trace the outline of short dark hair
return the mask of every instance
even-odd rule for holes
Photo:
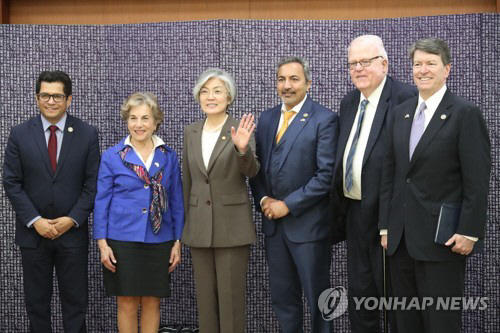
[[[440,56],[444,65],[448,65],[451,61],[451,52],[446,42],[443,40],[436,38],[427,38],[419,40],[412,44],[410,48],[409,53],[412,63],[414,58],[414,53],[418,50],[428,53]]]
[[[311,80],[311,76],[310,72],[309,63],[306,59],[296,56],[289,56],[280,60],[277,66],[277,74],[280,68],[280,67],[286,64],[293,63],[297,63],[301,65],[302,65],[306,82],[312,81]]]
[[[39,94],[41,87],[41,83],[44,82],[52,83],[55,82],[61,82],[63,85],[63,91],[66,96],[72,96],[72,82],[69,76],[65,73],[61,71],[57,70],[55,71],[45,71],[41,72],[36,82],[36,94]]]

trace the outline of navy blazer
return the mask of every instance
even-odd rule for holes
[[[387,142],[387,129],[393,121],[393,108],[419,93],[416,88],[387,76],[376,110],[363,158],[361,180],[362,188],[361,213],[362,219],[365,223],[366,229],[359,232],[368,232],[378,229],[379,204],[381,175]],[[333,238],[334,243],[345,240],[345,211],[348,204],[343,192],[343,159],[348,141],[358,110],[361,93],[357,88],[347,94],[341,101],[339,114],[340,118],[339,124],[340,130],[336,160],[338,161],[335,167],[331,196],[330,217],[334,227]]]
[[[335,160],[336,147],[338,132],[338,115],[307,97],[301,109],[289,126],[281,140],[284,146],[279,165],[278,182],[280,188],[272,188],[268,179],[270,167],[270,158],[276,135],[281,113],[281,104],[262,113],[259,119],[256,134],[256,153],[261,164],[261,168],[257,176],[250,180],[256,207],[260,212],[260,200],[265,196],[271,196],[275,193],[275,199],[283,200],[291,212],[282,219],[285,232],[288,238],[295,242],[306,242],[324,239],[330,236],[330,229],[328,221],[328,213],[329,197]],[[275,227],[275,220],[270,220],[263,216],[262,226],[264,234],[273,235]]]
[[[181,238],[184,221],[184,212],[182,186],[179,164],[175,151],[165,145],[162,146],[166,152],[162,152],[159,147],[156,148],[152,164],[149,171],[151,177],[164,167],[164,173],[161,183],[165,188],[168,200],[166,212],[162,212],[162,221],[160,230],[157,234],[153,234],[149,212],[150,205],[152,198],[152,189],[131,170],[124,165],[119,152],[125,148],[124,140],[104,152],[99,170],[94,213],[94,239],[110,239],[122,241],[153,243],[158,243]],[[131,149],[124,158],[127,162],[145,167],[138,155]]]
[[[411,128],[419,97],[415,97],[400,105],[394,110],[394,118],[385,165],[382,176],[380,219],[380,229],[388,229],[388,254],[392,255],[398,246],[402,237],[405,237],[406,247],[411,257],[417,260],[434,261],[462,260],[464,256],[451,251],[450,247],[434,243],[434,239],[441,203],[460,203],[462,207],[457,234],[482,238],[484,233],[491,162],[488,132],[481,112],[477,106],[447,90],[415,149],[411,161],[409,159],[409,143]]]
[[[96,181],[99,163],[99,150],[98,137],[96,128],[68,114],[66,121],[61,149],[55,174],[51,169],[46,140],[40,114],[12,128],[9,137],[5,153],[3,176],[4,188],[16,214],[16,230],[15,241],[20,247],[36,248],[41,238],[34,227],[28,228],[27,224],[37,216],[50,219],[68,216],[77,222],[79,227],[72,228],[57,239],[65,247],[87,246],[88,242],[88,226],[87,221],[93,207],[96,190]]]

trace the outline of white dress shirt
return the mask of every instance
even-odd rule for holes
[[[153,148],[145,162],[141,155],[132,144],[130,139],[130,135],[124,140],[124,145],[130,146],[135,152],[137,156],[138,156],[148,172],[152,164],[156,148],[165,144],[163,140],[157,136],[152,134]]]
[[[362,196],[362,188],[361,179],[363,158],[378,104],[386,81],[386,76],[383,80],[368,98],[361,93],[357,112],[343,156],[343,191],[345,197],[356,200],[361,200]],[[360,107],[363,100],[368,99],[359,136],[359,137],[353,159],[352,172],[353,183],[350,191],[347,191],[345,180],[345,175],[347,159],[357,127],[360,111]]]

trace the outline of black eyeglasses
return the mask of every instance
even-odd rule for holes
[[[360,61],[354,62],[349,62],[348,65],[349,69],[352,70],[356,69],[358,62],[362,67],[366,67],[370,66],[374,59],[381,58],[383,57],[379,55],[369,59],[365,59]]]
[[[40,93],[42,94],[37,94],[39,100],[43,102],[48,102],[52,96],[53,101],[57,103],[60,103],[64,101],[67,97],[66,95],[60,94],[54,94]]]

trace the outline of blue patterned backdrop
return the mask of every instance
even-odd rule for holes
[[[298,55],[310,59],[313,83],[310,94],[314,99],[336,111],[343,95],[352,88],[346,66],[346,49],[349,41],[358,35],[368,33],[380,35],[385,42],[390,64],[389,74],[411,84],[411,69],[406,50],[415,39],[434,36],[445,39],[451,47],[453,55],[452,73],[448,83],[450,89],[478,104],[482,109],[490,132],[493,160],[485,253],[468,259],[465,295],[490,297],[487,310],[464,311],[463,332],[500,332],[500,214],[499,159],[500,153],[499,76],[500,14],[474,14],[445,16],[357,21],[239,21],[228,20],[103,26],[0,25],[0,162],[3,163],[4,149],[10,128],[38,113],[34,98],[34,83],[40,71],[58,69],[66,71],[74,81],[73,102],[69,112],[96,126],[99,130],[101,149],[106,150],[127,134],[125,125],[119,116],[119,108],[124,98],[135,91],[150,91],[157,94],[166,116],[158,134],[181,155],[183,128],[203,115],[191,96],[191,89],[198,74],[208,67],[221,67],[234,75],[239,91],[231,111],[237,118],[249,111],[256,115],[279,102],[275,89],[275,63],[285,55]],[[1,252],[0,275],[0,332],[28,332],[28,323],[24,306],[19,250],[14,243],[14,214],[5,194],[1,190],[0,243]],[[271,310],[262,236],[259,232],[258,242],[252,247],[247,286],[247,332],[278,332],[278,327]],[[183,248],[183,264],[173,274],[172,297],[162,302],[162,322],[196,325],[197,315],[191,264],[188,248]],[[104,296],[97,246],[92,240],[89,252],[89,285],[90,301],[87,319],[89,332],[116,332],[116,309],[114,300]],[[333,246],[332,286],[347,286],[345,244]],[[56,296],[53,305],[54,331],[62,331],[60,305]],[[348,320],[345,314],[334,320],[335,331],[348,332]],[[255,216],[256,228],[260,231],[260,217]],[[310,329],[306,320],[305,329]]]

